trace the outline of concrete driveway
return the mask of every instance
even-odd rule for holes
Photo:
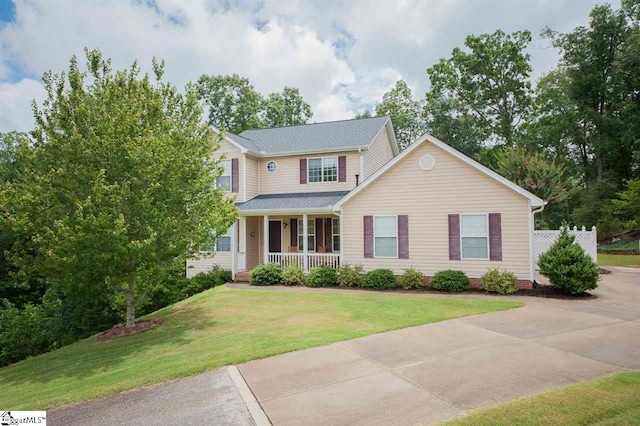
[[[518,309],[463,318],[390,332],[246,363],[237,367],[274,425],[327,424],[427,424],[442,421],[475,408],[534,394],[629,369],[640,369],[640,269],[611,267],[613,274],[603,275],[596,298],[585,300],[566,300],[523,298],[527,305]]]

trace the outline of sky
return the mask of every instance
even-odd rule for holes
[[[506,32],[528,29],[532,32],[533,40],[529,47],[534,81],[557,65],[558,53],[539,33],[546,26],[564,33],[588,22],[589,11],[604,0],[373,0],[368,1],[306,0],[263,1],[257,0],[0,0],[0,131],[29,131],[34,125],[31,101],[42,102],[45,93],[41,80],[43,73],[49,70],[58,73],[66,70],[71,56],[76,54],[84,64],[84,48],[99,48],[116,69],[127,68],[137,59],[143,71],[150,71],[153,56],[166,61],[165,79],[181,88],[201,75],[238,74],[249,79],[257,90],[263,94],[281,91],[284,86],[297,87],[314,112],[313,122],[352,118],[356,114],[373,108],[399,78],[408,82],[416,98],[422,98],[430,85],[425,70],[445,57],[449,57],[453,48],[463,46],[466,35],[488,33],[501,29]],[[611,3],[616,9],[621,1],[615,0]]]

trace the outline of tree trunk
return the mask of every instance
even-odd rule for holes
[[[126,327],[129,328],[133,327],[135,324],[135,310],[134,287],[134,280],[130,280],[128,286],[128,288],[126,292],[127,306]]]

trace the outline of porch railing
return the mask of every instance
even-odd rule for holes
[[[328,266],[336,269],[340,264],[340,257],[339,253],[308,253],[308,269],[319,266]],[[300,267],[304,267],[304,253],[268,253],[268,262],[278,264],[284,267],[290,265],[296,265]]]

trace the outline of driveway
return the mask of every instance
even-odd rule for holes
[[[326,424],[426,424],[445,420],[475,408],[534,394],[629,369],[640,369],[640,269],[612,267],[613,274],[603,275],[596,298],[585,300],[567,300],[523,298],[527,305],[522,308],[458,319],[394,331],[250,362],[237,367],[274,425]]]

